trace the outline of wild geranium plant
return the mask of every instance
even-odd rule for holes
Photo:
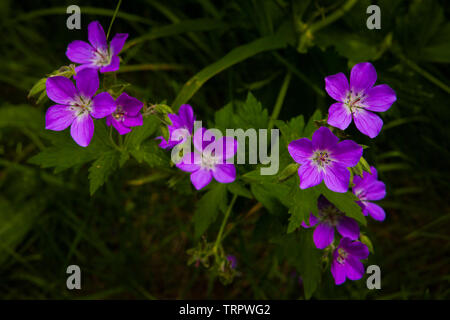
[[[254,228],[261,228],[267,236],[258,240],[263,246],[276,246],[281,248],[276,261],[291,263],[301,277],[307,299],[318,288],[324,274],[330,272],[338,286],[348,280],[360,280],[364,274],[364,263],[369,256],[370,240],[359,231],[367,226],[366,215],[383,222],[386,215],[383,209],[371,201],[382,200],[386,194],[385,184],[378,180],[377,170],[363,158],[365,147],[358,143],[358,135],[351,136],[345,131],[353,118],[357,128],[372,139],[379,134],[382,127],[382,120],[372,112],[386,112],[396,99],[395,92],[387,85],[374,86],[377,76],[374,66],[369,62],[358,63],[352,68],[349,83],[343,72],[324,78],[324,89],[337,102],[331,105],[326,120],[318,109],[306,123],[302,114],[286,122],[276,119],[280,110],[277,106],[272,115],[249,92],[246,101],[234,101],[215,113],[213,120],[208,126],[196,126],[197,117],[195,107],[187,104],[191,96],[184,87],[171,107],[164,103],[150,104],[140,97],[131,84],[122,82],[116,73],[121,67],[119,54],[125,46],[128,34],[118,32],[109,43],[102,26],[97,20],[88,25],[88,42],[77,40],[68,45],[66,54],[70,61],[79,65],[63,66],[45,80],[46,96],[55,103],[47,108],[45,128],[52,131],[62,131],[70,126],[71,141],[67,132],[53,133],[53,146],[45,149],[30,161],[45,167],[53,167],[59,171],[80,166],[93,160],[89,170],[90,191],[93,195],[112,174],[133,160],[164,173],[159,176],[152,176],[148,180],[167,179],[167,187],[185,194],[192,202],[199,197],[192,219],[194,246],[188,250],[189,257],[188,263],[198,267],[202,266],[228,284],[236,276],[245,277],[245,273],[238,271],[245,262],[244,253],[228,247],[226,239],[230,239],[250,215],[263,207],[271,214],[262,213]],[[267,161],[235,163],[236,154],[243,150],[247,154],[268,152],[262,149],[266,141],[270,141],[272,155],[276,155],[280,170],[273,175],[264,175],[260,169],[268,165]],[[237,215],[234,208],[239,199],[241,209],[251,202],[254,206],[247,215]],[[269,134],[268,130],[282,131],[280,142],[277,134],[268,137],[261,143],[262,134]],[[234,129],[234,135],[227,134],[228,129]],[[285,83],[289,82],[290,76],[286,76]]]

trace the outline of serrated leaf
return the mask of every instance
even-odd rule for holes
[[[195,212],[193,217],[193,221],[195,230],[195,235],[198,239],[217,218],[221,209],[223,211],[226,206],[227,202],[227,188],[226,184],[217,183],[212,186],[210,190],[205,193],[202,198],[198,201]]]
[[[311,138],[313,133],[315,132],[317,128],[314,121],[321,120],[322,116],[321,112],[318,108],[314,113],[309,119],[304,129],[302,136],[307,138]]]
[[[239,128],[246,129],[251,128],[258,129],[267,128],[269,117],[267,109],[263,109],[261,104],[249,91],[246,101],[240,106],[236,107],[236,112],[233,118],[235,126]]]
[[[131,154],[139,163],[145,162],[151,167],[163,167],[169,165],[169,158],[167,154],[159,147],[157,141],[148,141],[144,143],[137,148],[129,150]]]
[[[314,187],[302,190],[297,185],[292,188],[292,190],[290,194],[292,201],[291,205],[289,207],[289,213],[291,214],[287,231],[288,234],[300,227],[301,223],[305,221],[309,221],[309,217],[311,213],[317,216],[318,210],[318,197],[320,196],[321,192],[320,188]]]
[[[223,134],[227,128],[234,128],[233,121],[233,105],[230,103],[224,107],[216,112],[215,115],[215,128],[219,129],[220,130],[221,130]]]
[[[125,141],[125,145],[131,150],[136,148],[145,140],[149,137],[156,132],[160,123],[158,119],[152,115],[148,115],[150,116],[144,117],[143,126],[134,127],[132,131],[126,135]]]
[[[239,196],[241,196],[249,199],[253,199],[253,195],[251,193],[244,185],[237,181],[234,182],[227,185],[230,192]]]
[[[106,182],[108,178],[118,167],[120,157],[120,153],[116,151],[111,151],[104,153],[93,163],[89,169],[90,194],[93,195],[99,187],[100,187]]]

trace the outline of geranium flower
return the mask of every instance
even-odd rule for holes
[[[226,257],[227,259],[230,263],[231,268],[234,269],[237,267],[237,258],[233,255],[227,255]]]
[[[234,164],[229,163],[225,160],[232,158],[236,154],[238,143],[233,137],[222,137],[216,142],[212,132],[203,128],[199,128],[194,134],[193,140],[195,151],[184,155],[182,159],[176,165],[179,169],[191,173],[190,177],[192,183],[198,191],[210,183],[213,177],[217,181],[221,183],[230,183],[234,181],[236,177],[236,169]],[[222,146],[214,149],[210,146],[213,142],[215,144],[211,146]]]
[[[115,35],[108,46],[104,30],[98,21],[93,21],[88,26],[88,39],[90,44],[84,41],[76,40],[70,43],[67,48],[66,55],[72,62],[82,64],[74,69],[77,73],[85,68],[90,68],[99,69],[101,73],[116,71],[119,69],[120,61],[118,55],[122,48],[128,36],[126,33],[119,33]]]
[[[363,151],[362,147],[353,141],[349,140],[340,141],[327,127],[321,127],[314,132],[311,140],[304,138],[292,141],[288,146],[288,150],[294,161],[301,164],[298,170],[300,181],[300,188],[305,189],[320,184],[323,180],[328,188],[333,191],[342,193],[347,191],[350,178],[350,173],[347,167],[353,167],[358,163]]]
[[[188,103],[180,106],[178,114],[168,114],[169,119],[171,120],[172,124],[168,126],[169,134],[169,139],[167,142],[161,135],[155,139],[161,139],[160,147],[165,149],[172,148],[178,144],[184,142],[192,133],[194,125],[195,119],[192,107]]]
[[[360,232],[358,224],[355,220],[346,216],[324,197],[321,195],[318,200],[318,217],[317,217],[310,213],[309,226],[303,221],[301,225],[305,228],[316,226],[313,235],[313,239],[315,244],[318,249],[324,249],[332,243],[334,239],[334,228],[336,227],[337,231],[344,237],[348,237],[352,240],[358,239]]]
[[[63,130],[71,126],[71,135],[77,144],[83,147],[88,146],[94,133],[94,123],[92,118],[103,118],[111,114],[116,109],[114,100],[110,94],[106,92],[95,94],[99,87],[99,83],[98,72],[93,69],[84,69],[78,73],[75,87],[72,81],[65,77],[61,76],[56,76],[48,78],[46,82],[46,90],[48,98],[58,104],[52,106],[47,110],[45,119],[46,123],[46,129],[50,130],[59,131]]]
[[[114,128],[122,135],[131,132],[131,127],[137,126],[141,126],[143,123],[143,118],[140,112],[143,106],[143,103],[137,99],[128,95],[127,93],[123,92],[115,101],[116,108],[114,112],[106,118],[106,124],[109,126],[113,125]]]
[[[379,133],[383,124],[383,120],[372,112],[383,112],[389,109],[392,103],[396,101],[396,95],[393,89],[385,84],[374,86],[377,79],[377,74],[374,67],[371,63],[365,62],[357,64],[352,68],[350,76],[350,86],[345,75],[341,73],[329,76],[325,78],[325,88],[328,94],[339,103],[332,104],[329,109],[328,124],[343,130],[347,129],[353,117],[356,126],[360,132],[372,138],[376,137]]]
[[[373,167],[371,167],[371,174],[367,172],[363,171],[363,177],[357,176],[353,178],[354,187],[352,188],[353,192],[360,200],[356,202],[361,206],[364,215],[370,215],[374,219],[382,222],[385,218],[385,212],[383,208],[369,201],[380,200],[384,198],[386,194],[386,188],[385,184],[381,181],[377,180],[377,170]]]
[[[364,244],[360,242],[351,240],[351,239],[345,237],[342,238],[338,247],[333,251],[333,260],[331,266],[331,272],[335,280],[336,285],[339,285],[345,282],[347,278],[351,280],[358,280],[362,278],[364,274],[364,267],[361,261],[368,258],[369,252],[368,247]]]

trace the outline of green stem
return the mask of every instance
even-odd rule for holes
[[[223,233],[228,219],[233,207],[235,202],[237,198],[237,194],[234,194],[234,195],[228,207],[223,220],[217,237],[214,246],[213,251],[216,253],[219,246],[221,244],[222,238]]]
[[[111,21],[107,32],[106,39],[108,40],[111,29],[114,21],[119,10],[122,0],[119,0],[115,10]]]
[[[284,79],[274,107],[271,117],[269,121],[268,129],[269,131],[273,128],[274,124],[274,121],[277,119],[284,101],[286,94],[287,90],[289,86],[292,74],[289,70]]]

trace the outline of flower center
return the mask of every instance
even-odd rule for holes
[[[327,151],[316,151],[314,154],[312,161],[320,168],[323,168],[328,165],[332,162],[332,160],[329,155]]]
[[[92,112],[92,103],[91,99],[86,97],[80,96],[78,96],[71,106],[71,110],[76,112],[76,116],[79,116]]]
[[[201,167],[207,169],[211,170],[215,168],[215,167],[218,162],[218,158],[216,158],[213,154],[203,153],[202,156],[201,163]]]
[[[362,104],[366,98],[366,94],[362,91],[357,93],[352,92],[352,90],[348,90],[344,103],[350,110],[353,113],[359,109],[364,108]]]
[[[332,226],[336,226],[338,221],[339,221],[339,218],[343,216],[342,212],[339,211],[335,206],[330,204],[319,211],[319,218],[322,222],[323,221]]]
[[[117,121],[123,122],[125,117],[126,113],[123,109],[122,106],[117,106],[116,111],[112,114],[113,118]]]
[[[336,260],[341,264],[345,263],[346,258],[348,257],[348,253],[342,248],[339,248],[338,251],[338,256]]]
[[[98,66],[106,66],[110,64],[111,62],[112,56],[109,50],[104,51],[100,49],[97,49],[95,52],[94,64]]]

